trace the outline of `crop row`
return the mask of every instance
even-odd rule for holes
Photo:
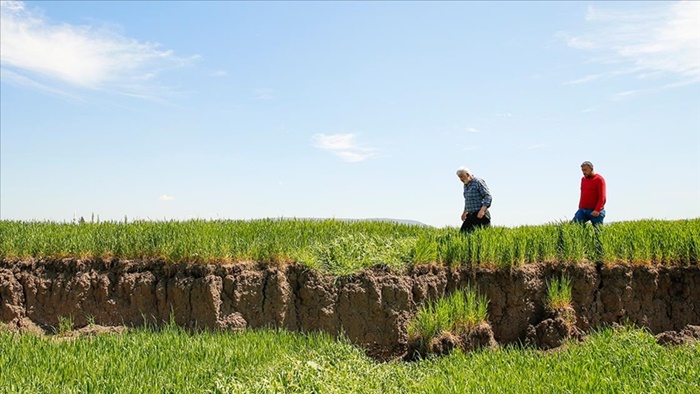
[[[265,219],[248,221],[157,221],[73,223],[12,221],[0,221],[0,259],[46,258],[161,259],[173,262],[197,262],[208,263],[250,261],[265,263],[298,262],[317,269],[342,274],[377,265],[385,265],[400,271],[414,264],[425,263],[506,266],[543,262],[585,262],[682,265],[697,264],[700,245],[700,219],[677,220],[673,221],[649,220],[609,223],[596,230],[590,225],[559,223],[511,228],[495,227],[478,230],[468,235],[460,234],[456,228],[436,228],[387,222],[365,221]]]

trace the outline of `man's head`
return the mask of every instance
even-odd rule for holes
[[[594,168],[593,164],[589,161],[585,161],[581,164],[581,168],[582,172],[585,177],[590,177],[594,175],[595,175]]]
[[[463,166],[462,166],[457,169],[456,173],[458,177],[462,183],[467,184],[473,177],[472,173],[471,172],[467,167]]]

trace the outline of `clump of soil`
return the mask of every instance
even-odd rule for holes
[[[655,336],[657,343],[664,345],[680,345],[693,342],[700,340],[700,326],[692,325],[688,325],[681,330],[677,331],[668,331],[660,333]]]
[[[121,334],[127,332],[128,328],[124,326],[103,326],[94,324],[90,324],[90,325],[68,332],[67,336],[93,336],[107,334]]]
[[[61,331],[54,327],[42,327],[25,318],[26,319],[16,319],[8,323],[0,323],[0,331],[5,330],[16,333],[25,334],[29,334],[59,340],[73,340],[82,337],[89,337],[110,334],[121,334],[126,332],[130,329],[125,326],[105,326],[97,324],[89,324],[83,327]]]
[[[473,351],[482,348],[491,348],[497,346],[491,326],[486,322],[467,329],[460,333],[456,334],[448,331],[440,333],[437,337],[431,338],[424,338],[420,336],[409,338],[408,343],[408,350],[404,358],[406,361],[413,361],[426,358],[432,355],[439,356],[444,356],[449,354],[456,349],[466,352]]]
[[[543,350],[547,350],[557,348],[563,345],[565,341],[572,339],[583,340],[585,335],[576,325],[576,311],[570,306],[554,309],[546,308],[544,319],[536,325],[529,325],[527,331],[525,345],[533,346]]]
[[[16,318],[8,322],[0,322],[0,329],[6,330],[11,332],[20,333],[26,333],[38,335],[45,335],[47,332],[28,318]]]

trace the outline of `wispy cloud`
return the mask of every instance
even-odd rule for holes
[[[566,85],[579,84],[590,82],[598,79],[602,77],[604,75],[602,74],[593,74],[587,76],[569,81],[565,83]]]
[[[312,136],[313,145],[318,148],[329,151],[339,157],[344,161],[349,162],[360,162],[365,160],[374,155],[375,148],[359,146],[355,140],[357,136],[354,134],[338,134],[328,135],[321,133],[319,133]]]
[[[497,117],[511,118],[513,117],[512,113],[508,112],[501,112],[496,114]]]
[[[567,45],[573,48],[580,49],[593,49],[597,47],[597,46],[594,42],[589,40],[576,37],[572,37],[567,35],[566,33],[560,32],[558,36],[566,40]]]
[[[6,81],[24,86],[29,85],[28,80],[33,81],[35,89],[43,87],[48,91],[80,89],[87,89],[144,98],[161,98],[170,91],[157,83],[157,78],[160,72],[166,69],[182,66],[192,60],[176,57],[172,51],[161,48],[159,44],[143,42],[124,36],[112,25],[75,25],[51,22],[38,10],[21,1],[0,1],[0,43],[2,47],[1,66],[3,71],[8,70],[15,76]]]
[[[633,12],[590,6],[585,18],[588,23],[588,31],[575,35],[564,32],[558,34],[570,47],[591,52],[594,56],[590,61],[615,66],[609,73],[589,75],[567,83],[572,84],[590,82],[605,77],[627,74],[646,80],[672,78],[671,83],[664,79],[662,89],[700,82],[700,2],[692,1],[681,1],[672,3],[660,3],[655,7]]]
[[[277,98],[277,94],[276,93],[273,89],[267,88],[259,88],[255,89],[253,93],[254,93],[255,99],[260,100],[273,100]]]
[[[451,129],[458,133],[480,133],[483,131],[479,129],[470,125],[460,124],[453,124]]]
[[[175,200],[175,197],[167,194],[164,194],[159,197],[160,202],[161,201],[171,201]]]
[[[545,148],[549,146],[548,144],[542,143],[534,143],[536,144],[532,144],[525,147],[526,150],[533,150]]]
[[[616,93],[612,97],[613,100],[624,100],[638,95],[644,92],[643,90],[627,90],[629,91],[624,91]]]
[[[80,97],[63,90],[46,85],[25,76],[16,73],[8,69],[0,67],[0,81],[13,84],[13,85],[45,92],[50,94],[77,101],[85,101]]]
[[[216,70],[210,74],[210,76],[215,77],[224,77],[228,76],[228,73],[226,71],[222,70]]]

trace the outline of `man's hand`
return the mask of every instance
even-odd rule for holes
[[[482,207],[477,214],[477,217],[480,219],[484,217],[486,209],[484,208],[486,207]]]
[[[467,213],[468,214],[466,210],[462,213],[461,218],[462,219],[460,220],[465,221],[467,217]]]
[[[601,214],[600,213],[599,211],[594,211],[596,210],[592,211],[591,215],[595,217],[597,217]]]

